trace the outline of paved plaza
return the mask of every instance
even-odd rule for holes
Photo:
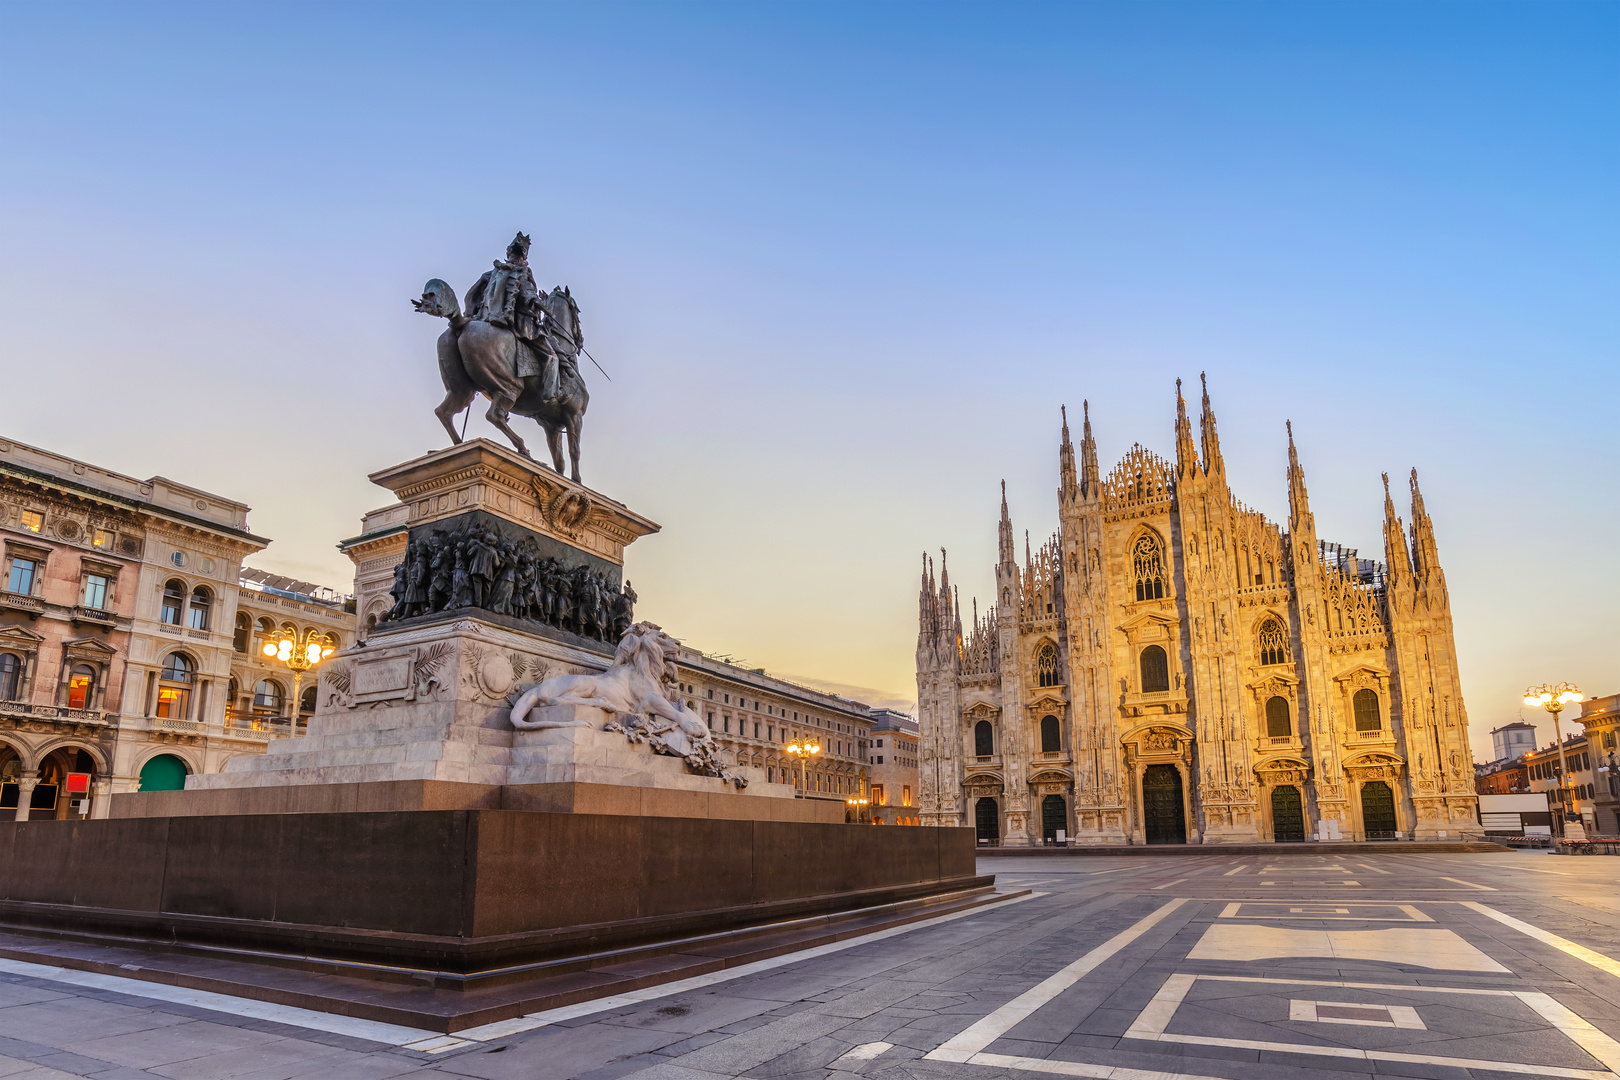
[[[1563,858],[1527,851],[1483,855],[1281,851],[1269,855],[1198,853],[1170,857],[981,857],[1009,898],[996,905],[654,989],[444,1036],[127,979],[0,960],[0,1079],[61,1077],[277,1080],[294,1077],[383,1078],[409,1075],[557,1080],[717,1080],[731,1077],[968,1080],[988,1077],[1213,1078],[1281,1080],[1354,1077],[1620,1077],[1620,907],[1614,858]]]

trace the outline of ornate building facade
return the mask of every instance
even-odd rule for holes
[[[1019,564],[1003,485],[995,601],[982,617],[975,602],[966,626],[942,556],[938,574],[924,556],[917,666],[922,743],[921,816],[924,824],[978,826],[981,842],[1030,846],[1063,832],[1077,843],[1210,843],[1323,839],[1440,839],[1479,836],[1472,760],[1447,594],[1433,532],[1413,470],[1410,532],[1398,518],[1385,476],[1384,562],[1318,538],[1290,426],[1287,523],[1274,523],[1239,502],[1229,489],[1206,388],[1197,443],[1178,380],[1174,462],[1137,445],[1104,477],[1087,413],[1077,460],[1065,416],[1060,440],[1059,532]]]

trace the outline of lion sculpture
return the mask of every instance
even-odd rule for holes
[[[604,730],[624,732],[633,743],[647,742],[656,753],[682,758],[694,772],[727,780],[740,790],[748,785],[745,778],[721,765],[719,747],[708,728],[695,712],[687,710],[673,693],[678,680],[674,660],[678,642],[654,623],[643,621],[630,626],[617,647],[611,667],[598,674],[574,674],[551,678],[523,692],[514,702],[510,713],[512,725],[521,731],[587,725],[587,721],[530,720],[529,715],[536,708],[558,705],[588,706],[600,709],[617,718],[606,725]]]

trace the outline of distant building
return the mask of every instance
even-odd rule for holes
[[[1484,795],[1518,794],[1531,791],[1527,768],[1522,757],[1511,761],[1498,761],[1484,767],[1476,774],[1475,789],[1477,794]]]
[[[1530,789],[1535,792],[1546,792],[1553,811],[1555,828],[1562,829],[1562,815],[1568,811],[1568,803],[1572,797],[1579,805],[1587,832],[1599,831],[1594,816],[1594,799],[1596,790],[1592,756],[1585,735],[1566,736],[1563,746],[1563,760],[1567,762],[1569,771],[1568,784],[1564,783],[1557,743],[1528,753],[1521,759],[1527,771]]]
[[[1519,758],[1525,753],[1535,749],[1536,743],[1535,725],[1522,721],[1516,721],[1491,730],[1494,761],[1509,761]]]
[[[1620,836],[1620,761],[1616,760],[1620,747],[1620,694],[1585,700],[1579,719],[1583,726],[1594,762],[1594,788],[1593,807],[1597,833]]]
[[[218,771],[233,755],[261,753],[278,732],[233,724],[239,694],[261,681],[262,664],[245,660],[237,646],[243,616],[304,624],[305,607],[259,597],[241,605],[242,561],[269,543],[248,530],[247,505],[160,477],[141,480],[25,444],[0,439],[0,811],[23,818],[106,815],[109,794],[183,786],[187,773]],[[345,645],[352,643],[352,614],[335,620],[326,606],[316,621]]]
[[[295,680],[285,666],[267,659],[262,652],[263,643],[279,632],[297,632],[302,640],[313,632],[335,650],[350,647],[357,637],[353,598],[329,588],[251,568],[243,568],[233,635],[233,659],[226,714],[226,726],[283,735],[301,735],[308,717],[316,708],[316,681],[313,673],[306,676],[298,687],[296,704],[292,699]]]
[[[761,669],[743,667],[683,645],[676,659],[678,686],[688,708],[700,712],[717,741],[736,764],[763,769],[768,783],[801,786],[805,797],[840,801],[865,794],[868,777],[867,748],[872,713],[864,704],[771,676]],[[821,747],[818,753],[801,757],[786,752],[789,745],[808,743]]]
[[[920,825],[918,797],[920,738],[919,725],[911,716],[890,709],[879,709],[872,712],[871,746],[869,752],[871,779],[870,809],[873,820],[885,824]]]

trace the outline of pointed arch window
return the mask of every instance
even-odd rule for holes
[[[1258,645],[1261,665],[1271,665],[1288,663],[1290,659],[1286,632],[1280,621],[1274,618],[1269,618],[1261,625],[1258,632]]]
[[[1036,660],[1039,687],[1045,687],[1057,686],[1061,684],[1057,651],[1054,645],[1049,641],[1044,643],[1037,649]]]
[[[1164,595],[1164,563],[1161,546],[1155,536],[1144,534],[1137,539],[1132,548],[1133,565],[1135,577],[1136,599],[1140,601],[1162,599]]]

